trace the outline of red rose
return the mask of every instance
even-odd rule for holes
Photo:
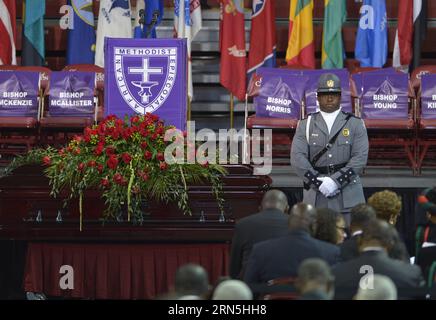
[[[160,161],[164,161],[165,157],[164,158],[164,153],[160,152],[158,152],[156,158]]]
[[[104,177],[101,181],[101,185],[104,187],[108,187],[110,184],[110,183],[109,179],[105,178]]]
[[[146,173],[143,173],[140,175],[143,180],[143,181],[147,181],[149,177],[148,176]]]
[[[94,150],[94,154],[96,155],[100,155],[102,154],[104,149],[104,145],[100,143],[99,143],[95,149]]]
[[[113,177],[114,182],[118,184],[122,184],[121,183],[123,179],[123,176],[119,173],[116,173]]]
[[[44,156],[42,160],[44,165],[49,166],[51,163],[51,158],[48,156]]]
[[[155,132],[151,137],[152,140],[156,140],[158,136],[157,132],[156,134]]]
[[[122,154],[122,158],[123,162],[127,164],[131,162],[132,158],[130,154],[126,152]]]
[[[152,158],[152,154],[151,152],[147,150],[147,151],[144,152],[144,157],[146,160],[150,160]]]
[[[64,156],[65,150],[66,149],[62,148],[58,151],[59,155]]]
[[[96,166],[96,162],[93,160],[89,160],[87,165],[89,166],[87,167],[95,167]]]
[[[74,150],[74,153],[77,155],[79,155],[81,152],[80,148],[78,148]]]
[[[112,147],[110,146],[106,148],[106,151],[105,151],[108,156],[113,155],[115,153],[115,149]]]
[[[141,148],[144,149],[146,149],[148,145],[146,141],[143,141],[141,144]]]
[[[106,163],[109,168],[113,170],[117,168],[118,162],[117,157],[113,155],[111,155],[109,159],[108,159]]]
[[[102,173],[103,171],[103,165],[101,164],[97,164],[97,169],[99,173]]]
[[[83,171],[83,170],[85,166],[85,165],[83,162],[79,164],[77,168],[78,168],[79,171]]]
[[[160,162],[159,166],[160,168],[160,170],[166,170],[168,168],[168,164],[165,162]]]
[[[209,167],[209,164],[207,160],[203,165],[202,163],[202,167],[207,168]]]

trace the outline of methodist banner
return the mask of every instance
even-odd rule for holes
[[[426,119],[436,119],[436,74],[426,74],[421,76],[421,118]]]
[[[319,77],[325,73],[333,73],[338,76],[341,82],[341,89],[342,93],[341,98],[341,109],[347,112],[352,112],[352,106],[350,92],[349,74],[347,69],[314,70],[298,69],[272,68],[259,68],[256,73],[262,77],[268,74],[281,75],[286,75],[303,76],[307,78],[306,84],[304,89],[305,91],[305,96],[306,114],[315,112],[319,110],[319,107],[317,99],[317,89]]]
[[[362,118],[377,119],[404,119],[408,117],[408,75],[403,73],[381,75],[376,73],[364,73],[362,79],[363,94],[362,101]]]
[[[28,72],[24,71],[20,72],[12,71],[0,71],[0,116],[32,116],[36,117],[38,114],[38,102],[39,80],[39,72]]]
[[[304,90],[307,78],[300,75],[284,74],[278,73],[276,74],[268,73],[262,75],[261,85],[259,93],[254,99],[254,104],[257,117],[264,117],[285,118],[300,119],[301,109],[301,105],[304,95]]]
[[[105,47],[105,115],[114,114],[120,117],[127,115],[151,113],[156,114],[168,124],[174,125],[180,129],[184,129],[186,122],[187,88],[187,44],[186,39],[140,39],[106,38]]]
[[[95,73],[91,72],[51,72],[50,85],[49,110],[50,116],[86,116],[93,117],[95,113],[94,101],[95,79]]]

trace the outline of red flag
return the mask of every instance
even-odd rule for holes
[[[413,28],[413,0],[400,0],[398,8],[398,22],[397,33],[395,41],[394,51],[393,58],[393,67],[399,67],[402,65],[408,67],[411,61],[412,57],[412,50]]]
[[[220,50],[221,54],[220,69],[220,83],[241,101],[245,98],[246,86],[246,56],[245,43],[244,14],[243,7],[241,7],[242,1],[224,0],[220,0],[221,11],[220,30]]]
[[[4,64],[5,65],[16,64],[15,45],[16,23],[16,7],[15,0],[0,0],[0,65]]]

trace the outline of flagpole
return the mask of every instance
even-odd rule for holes
[[[247,165],[249,158],[247,160],[247,127],[248,109],[248,94],[246,94],[245,97],[245,101],[244,120],[244,127],[243,148],[242,163]]]
[[[230,128],[234,128],[234,97],[232,93],[230,93]]]
[[[191,100],[188,95],[187,104],[187,120],[190,121],[191,121]]]

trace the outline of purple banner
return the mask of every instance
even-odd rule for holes
[[[28,116],[37,117],[38,113],[39,72],[15,71],[2,71],[0,74],[0,116]]]
[[[94,101],[95,79],[95,73],[91,72],[78,72],[65,71],[61,72],[51,72],[50,85],[49,110],[50,116],[85,116],[94,117],[95,111]]]
[[[425,74],[421,76],[421,117],[424,119],[436,119],[436,74]]]
[[[376,73],[364,73],[362,78],[363,94],[361,109],[362,118],[379,119],[404,119],[408,117],[408,75],[403,73],[382,74]]]
[[[352,105],[350,91],[349,73],[347,69],[314,70],[302,69],[270,68],[259,68],[256,73],[262,76],[270,74],[284,76],[288,75],[305,76],[308,78],[305,89],[305,94],[306,114],[318,111],[319,108],[317,98],[317,89],[319,77],[325,73],[333,73],[338,76],[341,81],[341,88],[342,92],[341,99],[341,107],[343,111],[352,112]]]
[[[317,98],[317,90],[319,77],[323,74],[328,73],[332,73],[338,76],[341,82],[341,110],[348,112],[352,112],[352,106],[350,92],[349,73],[347,69],[330,69],[328,70],[302,70],[302,74],[308,77],[309,79],[307,83],[305,95],[306,107],[306,114],[315,112],[319,110],[319,106]]]
[[[259,95],[254,98],[254,104],[256,112],[256,116],[261,117],[285,118],[300,119],[301,109],[301,103],[303,99],[305,85],[308,78],[300,75],[280,74],[264,73],[262,77],[262,81]]]
[[[127,115],[151,113],[158,115],[168,125],[174,125],[181,130],[185,129],[186,123],[187,89],[187,44],[186,39],[131,39],[105,38],[105,49],[105,115],[114,114],[120,117]]]
[[[362,72],[356,73],[351,75],[356,87],[357,95],[359,97],[361,96],[363,88],[362,85],[362,80],[363,74],[396,74],[400,73],[396,69],[392,67],[387,67],[389,68],[383,68]]]

